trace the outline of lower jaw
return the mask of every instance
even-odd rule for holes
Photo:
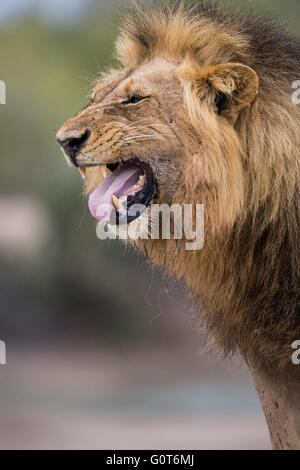
[[[133,222],[139,220],[140,218],[147,210],[151,205],[150,203],[150,205],[141,207],[139,207],[139,213],[135,213],[135,214],[130,213],[130,208],[127,210],[122,214],[115,210],[112,213],[110,221],[110,225],[128,225]],[[141,206],[143,205],[138,205]]]
[[[107,231],[114,235],[114,238],[119,238],[125,240],[131,241],[133,240],[137,241],[140,239],[144,239],[149,237],[149,223],[148,212],[151,206],[149,206],[144,212],[143,214],[127,223],[122,223],[115,224],[117,223],[111,224],[110,221],[107,225]]]

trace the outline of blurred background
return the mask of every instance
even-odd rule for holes
[[[118,5],[115,1],[77,0],[6,0],[0,2],[0,79],[6,83],[6,105],[0,104],[0,138],[1,160],[0,185],[0,337],[7,345],[7,365],[0,366],[0,449],[149,449],[270,449],[266,425],[249,373],[238,357],[225,362],[202,351],[206,341],[193,329],[193,313],[189,311],[182,292],[172,281],[163,280],[159,273],[153,273],[143,259],[117,241],[101,242],[96,238],[96,223],[88,213],[87,202],[82,195],[82,183],[78,172],[67,167],[55,139],[56,131],[65,119],[84,106],[95,79],[104,68],[113,63],[112,52],[117,30]],[[234,1],[235,6],[244,8],[251,4],[258,12],[277,18],[293,32],[300,34],[300,1],[265,0],[249,1]]]

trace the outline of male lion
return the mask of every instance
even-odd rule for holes
[[[109,217],[114,209],[118,216],[116,223],[120,224],[124,210],[123,201],[128,196],[129,205],[141,201],[150,211],[151,203],[205,204],[205,242],[202,250],[186,251],[184,240],[132,240],[136,247],[148,257],[155,266],[162,266],[179,279],[183,279],[215,343],[221,346],[226,355],[238,349],[252,369],[265,411],[275,448],[300,448],[300,368],[292,364],[292,343],[300,338],[299,277],[299,254],[300,108],[292,100],[293,82],[300,78],[300,42],[275,25],[254,17],[223,13],[207,4],[196,7],[139,6],[125,16],[116,48],[122,67],[97,84],[89,104],[64,124],[56,136],[70,164],[77,167],[85,179],[86,192],[91,193],[89,204],[92,214],[96,216],[98,205],[106,201]],[[146,213],[128,218],[132,237]]]

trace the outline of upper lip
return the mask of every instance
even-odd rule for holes
[[[103,175],[108,171],[109,173],[114,170],[108,168],[109,165],[117,165],[121,164],[121,165],[131,160],[137,164],[138,164],[138,159],[137,159],[133,157],[119,157],[118,159],[110,161],[102,162],[98,162],[94,161],[90,163],[82,162],[81,162],[77,160],[77,164],[76,166],[78,169],[83,179],[85,178],[86,169],[91,167],[95,167],[98,166],[103,168]]]

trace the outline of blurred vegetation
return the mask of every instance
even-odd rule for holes
[[[4,257],[0,263],[1,337],[8,336],[24,339],[55,335],[70,336],[75,333],[108,336],[108,340],[134,341],[148,337],[148,319],[140,313],[145,310],[144,295],[152,275],[145,273],[144,261],[138,260],[130,249],[124,257],[124,248],[118,242],[104,243],[96,239],[95,223],[88,213],[86,200],[82,196],[82,183],[78,172],[67,167],[55,141],[56,131],[64,120],[78,110],[85,104],[95,78],[104,68],[113,63],[112,52],[117,29],[115,20],[117,11],[93,1],[85,14],[71,23],[57,24],[44,21],[33,12],[0,26],[0,37],[1,79],[7,84],[7,104],[0,107],[1,170],[0,175],[1,195],[27,195],[39,201],[46,209],[52,227],[43,249],[30,256],[11,260]],[[292,31],[300,34],[300,2],[296,0],[261,0],[252,2],[240,0],[232,3],[243,8],[253,6],[259,11],[270,16],[277,17]]]

